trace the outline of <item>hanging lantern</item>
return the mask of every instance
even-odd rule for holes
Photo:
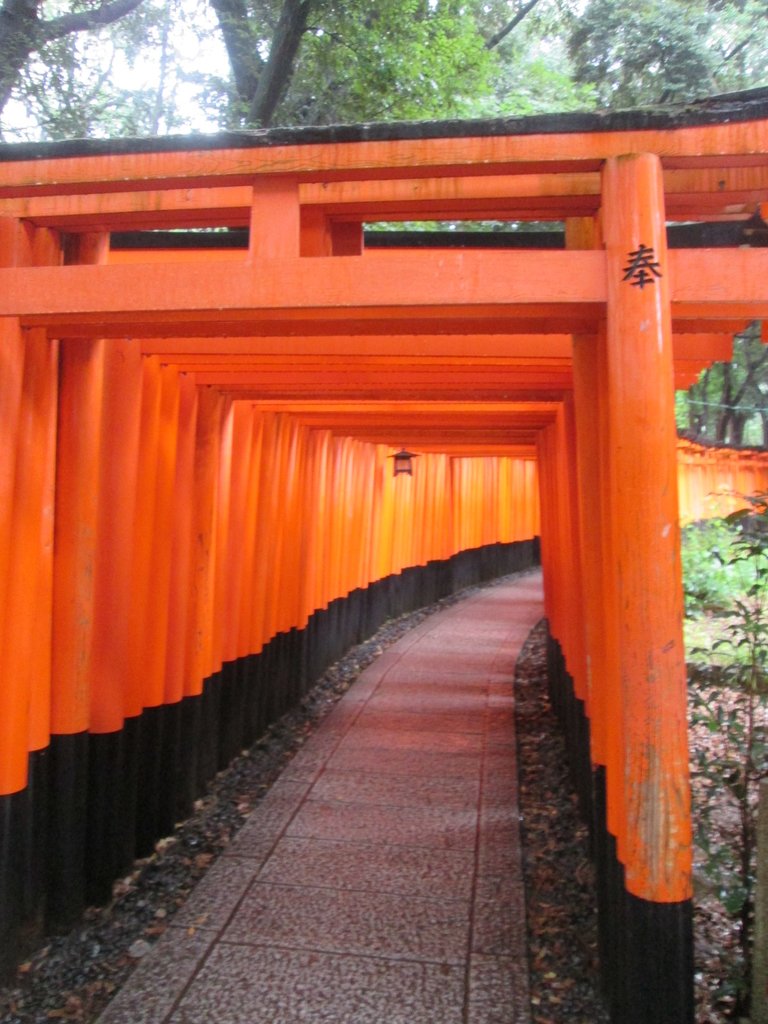
[[[412,460],[416,457],[415,453],[410,452],[403,448],[393,455],[393,468],[394,476],[402,474],[412,475]]]

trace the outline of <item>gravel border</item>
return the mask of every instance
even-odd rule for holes
[[[589,831],[578,810],[577,798],[570,778],[564,735],[551,706],[547,691],[546,624],[542,621],[532,630],[517,659],[515,678],[515,705],[524,878],[526,894],[528,948],[531,982],[532,1024],[607,1024],[609,1018],[600,989],[598,950],[595,875],[589,855]]]
[[[452,605],[475,592],[529,574],[530,570],[470,588],[386,624],[372,637],[329,668],[296,709],[284,716],[210,784],[208,794],[196,803],[194,816],[178,826],[173,835],[158,842],[154,855],[137,862],[131,875],[115,882],[113,902],[104,907],[88,909],[79,925],[67,934],[53,936],[19,968],[17,984],[0,990],[0,1024],[48,1024],[52,1019],[93,1023],[158,937],[212,861],[228,846],[238,829],[318,723],[361,673],[382,651],[431,614]],[[577,818],[573,793],[566,774],[564,747],[557,722],[547,703],[544,634],[541,625],[532,633],[519,658],[516,673],[521,806],[528,913],[533,1024],[600,1024],[605,1020],[596,991],[595,912],[594,892],[590,896],[591,868],[586,852],[586,831]]]

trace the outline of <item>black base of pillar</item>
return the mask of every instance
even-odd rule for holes
[[[599,950],[602,980],[612,1024],[694,1024],[692,905],[690,901],[671,904],[646,901],[629,894],[626,889],[624,868],[618,857],[616,839],[607,829],[605,768],[590,766],[589,727],[583,704],[577,697],[558,642],[550,636],[547,651],[548,682],[551,702],[564,730],[570,771],[583,816],[590,826],[592,853],[596,866]]]
[[[114,880],[129,870],[135,855],[135,794],[137,786],[138,758],[134,749],[136,742],[136,731],[124,728],[119,732],[90,735],[89,740],[88,763],[88,814],[85,859],[86,899],[89,904],[99,904],[110,900]]]
[[[44,930],[47,881],[47,829],[49,755],[47,750],[30,754],[28,768],[28,785],[23,791],[0,797],[0,980],[9,979],[16,963],[39,942]]]
[[[624,920],[625,933],[624,964],[626,1012],[621,1024],[694,1024],[693,959],[693,914],[692,901],[669,903],[650,902],[626,893]]]
[[[77,920],[86,905],[85,882],[85,863],[87,840],[88,807],[87,803],[89,738],[86,732],[74,735],[56,736],[51,738],[50,752],[48,846],[48,892],[47,911],[48,921],[56,927],[67,927]]]

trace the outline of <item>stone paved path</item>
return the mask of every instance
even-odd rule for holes
[[[426,620],[391,647],[366,670],[305,744],[102,1016],[101,1024],[529,1024],[527,974],[513,720],[513,667],[522,642],[542,613],[540,575],[535,573],[481,591]]]

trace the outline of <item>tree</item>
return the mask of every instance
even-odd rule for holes
[[[0,112],[8,101],[12,90],[31,55],[41,50],[45,45],[72,35],[114,23],[139,7],[143,0],[92,0],[74,4],[71,9],[51,17],[43,17],[44,0],[4,0],[0,9]]]
[[[19,74],[0,123],[0,132],[8,140],[155,135],[177,130],[214,130],[218,119],[209,117],[200,101],[201,87],[192,69],[210,62],[211,41],[216,41],[216,27],[207,0],[143,0],[135,9],[112,24],[56,38],[32,54]],[[218,57],[226,67],[226,54],[220,45]]]
[[[740,446],[749,445],[768,447],[768,347],[761,342],[759,324],[755,324],[751,329],[734,340],[734,359],[730,363],[716,362],[703,371],[694,385],[677,398],[678,425],[682,432],[693,440],[716,445]]]
[[[366,0],[279,0],[212,0],[233,73],[228,116],[232,123],[264,127],[277,123],[300,124],[402,118],[444,117],[461,113],[467,105],[488,92],[496,66],[495,49],[541,0],[530,0],[514,8],[511,19],[507,3],[469,3],[456,0],[382,0],[374,5]],[[481,21],[489,33],[483,35]]]
[[[576,81],[594,86],[599,104],[610,107],[624,107],[685,100],[726,90],[744,88],[759,82],[763,73],[765,4],[756,0],[649,0],[630,9],[614,0],[590,0],[583,13],[575,22],[568,42]]]
[[[496,47],[497,63],[490,94],[478,98],[469,110],[475,116],[521,115],[591,109],[598,105],[593,84],[576,82],[568,49],[568,39],[578,21],[577,6],[566,0],[546,0],[535,5],[529,4],[521,9],[526,14],[516,22],[510,21],[500,30],[481,22],[481,30]]]
[[[762,43],[765,0],[650,0],[631,12],[613,0],[527,0],[281,0],[0,0],[0,109],[5,137],[32,138],[163,133],[175,129],[189,130],[533,113],[655,102],[750,85],[759,80],[764,62]]]
[[[108,32],[57,35],[36,5],[36,19],[15,62],[7,61],[5,102],[13,89],[16,113],[22,109],[33,130],[19,135],[53,138],[76,134],[148,134],[177,125],[189,128],[240,127],[462,115],[491,91],[498,65],[497,55],[532,11],[549,0],[530,0],[512,5],[505,0],[385,0],[373,4],[363,0],[119,0],[134,5],[131,13],[117,20],[116,0],[111,0],[89,24],[102,24],[108,12],[116,16]],[[198,36],[206,54],[195,61],[174,46],[180,33]],[[125,55],[157,74],[156,81],[135,87],[136,76]],[[174,92],[187,97],[186,109],[173,108]],[[179,87],[165,89],[164,80]]]

